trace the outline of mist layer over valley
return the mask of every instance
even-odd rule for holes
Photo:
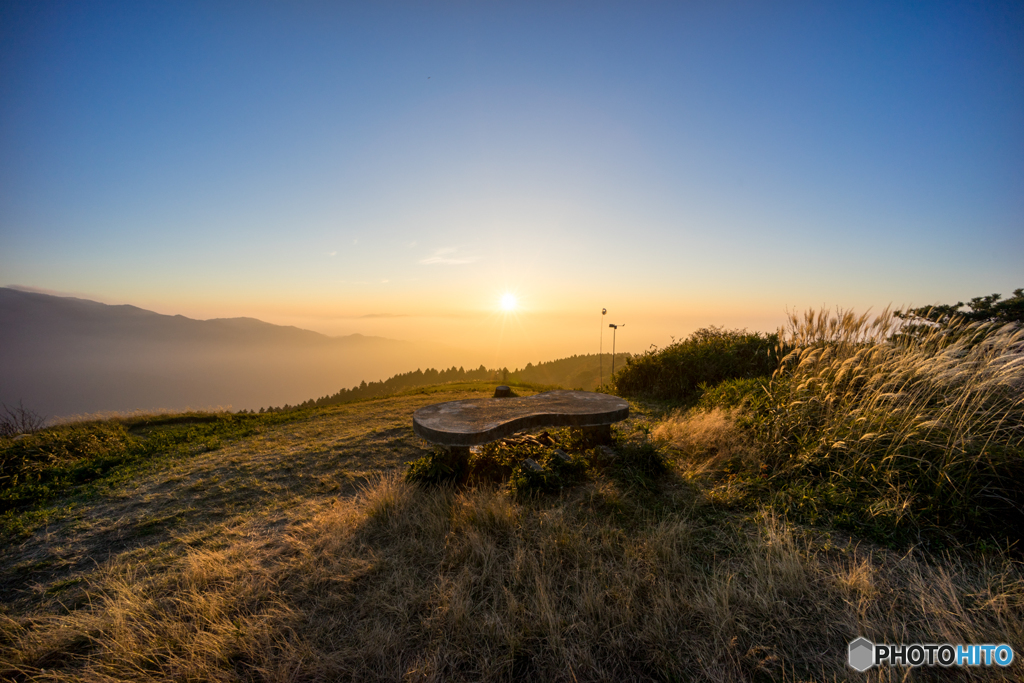
[[[270,324],[251,318],[200,320],[160,314],[127,305],[112,306],[87,300],[0,288],[0,402],[10,406],[22,401],[25,407],[51,418],[110,411],[152,410],[219,407],[237,410],[295,403],[420,367],[444,367],[473,360],[468,352],[436,345],[360,335],[331,337],[307,330]]]

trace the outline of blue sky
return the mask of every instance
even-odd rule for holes
[[[773,329],[789,310],[825,305],[863,308],[951,301],[1024,287],[1024,6],[1019,3],[444,3],[7,2],[0,6],[0,281],[202,318],[247,315],[336,334],[359,332],[410,339],[457,340],[506,365],[592,350],[602,305],[629,325],[621,344],[637,351],[708,324]],[[519,295],[519,310],[501,314],[497,303],[507,290]]]

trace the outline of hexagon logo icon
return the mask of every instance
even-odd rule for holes
[[[866,671],[874,664],[874,646],[870,641],[860,636],[849,644],[848,661],[850,667],[860,672]]]

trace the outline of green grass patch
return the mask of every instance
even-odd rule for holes
[[[88,495],[136,477],[146,469],[170,458],[182,457],[220,448],[224,444],[252,435],[275,425],[307,418],[320,409],[279,413],[249,414],[212,414],[194,413],[86,422],[56,426],[17,438],[0,440],[0,531],[12,538],[19,536],[48,517],[50,504],[83,494]]]

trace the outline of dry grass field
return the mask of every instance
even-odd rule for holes
[[[513,496],[501,485],[430,487],[404,481],[405,464],[429,453],[429,445],[412,435],[411,414],[425,404],[481,395],[488,387],[450,387],[304,412],[237,438],[200,443],[107,485],[58,499],[0,542],[0,679],[19,681],[566,681],[1021,680],[1024,671],[1019,658],[1009,669],[875,669],[861,675],[846,666],[846,645],[859,634],[878,642],[1008,643],[1024,652],[1024,572],[1013,556],[1001,551],[925,554],[913,548],[886,549],[824,527],[795,525],[763,505],[752,505],[729,486],[728,462],[757,457],[756,448],[726,410],[672,417],[657,404],[634,403],[632,418],[616,427],[616,450],[639,442],[656,444],[669,470],[656,478],[628,477],[611,465],[592,467],[582,482],[555,493]]]

